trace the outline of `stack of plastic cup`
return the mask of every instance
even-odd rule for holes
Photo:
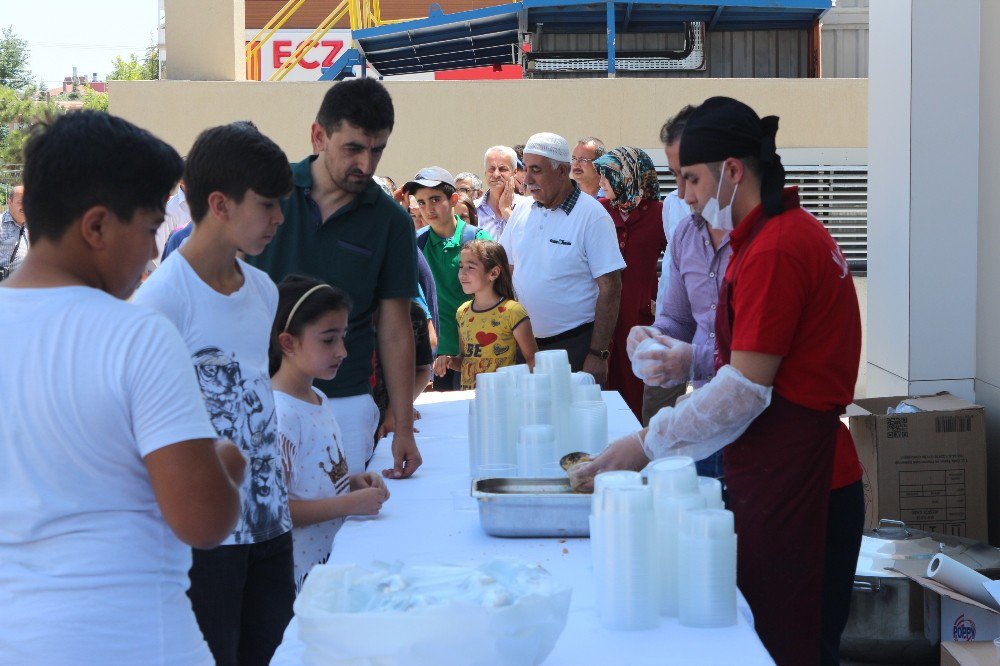
[[[642,475],[638,472],[623,470],[598,473],[594,479],[594,491],[592,497],[591,513],[589,519],[591,546],[593,560],[595,570],[603,564],[603,557],[598,547],[603,541],[597,533],[600,527],[596,517],[601,511],[601,500],[604,490],[610,487],[643,486]]]
[[[551,393],[551,383],[549,375],[541,373],[518,376],[517,385],[521,407],[520,425],[553,425],[553,407]]]
[[[601,401],[603,400],[600,386],[593,384],[574,384],[571,388],[572,403],[582,402]]]
[[[704,477],[698,476],[699,493],[705,498],[707,508],[712,509],[725,509],[724,502],[722,496],[722,483],[717,479],[709,477]]]
[[[534,359],[536,373],[545,374],[550,377],[550,383],[553,424],[556,429],[559,456],[578,450],[573,444],[570,423],[569,407],[572,402],[571,387],[571,371],[567,352],[563,350],[547,350],[536,352]]]
[[[512,446],[516,441],[521,424],[521,410],[518,398],[519,392],[518,383],[521,376],[530,375],[530,367],[526,364],[519,364],[517,365],[506,366],[496,369],[497,373],[508,375],[509,379],[508,390],[508,407],[510,435],[512,439]]]
[[[477,420],[476,441],[479,465],[508,464],[516,464],[516,452],[509,430],[509,416],[507,404],[507,391],[510,379],[509,375],[493,373],[483,373],[477,377],[476,398],[476,416]],[[477,467],[470,467],[473,476],[477,473]]]
[[[518,440],[516,446],[517,457],[518,475],[522,477],[546,477],[545,463],[551,462],[555,456],[556,448],[555,431],[551,425],[529,425],[520,427]]]
[[[699,492],[697,476],[693,459],[685,456],[673,456],[654,461],[649,467],[649,480],[654,502],[657,543],[657,571],[656,584],[660,614],[676,616],[678,612],[678,546],[681,518],[688,510],[706,508],[705,498]]]
[[[648,486],[614,486],[605,488],[601,494],[601,509],[595,517],[597,550],[600,554],[600,561],[595,561],[595,577],[599,618],[602,625],[610,629],[635,630],[653,628],[659,623],[659,618],[654,580],[654,545],[652,495]]]
[[[570,407],[572,440],[576,450],[592,454],[600,453],[608,444],[608,417],[606,404],[602,401],[574,402]]]
[[[571,378],[572,385],[594,385],[595,383],[594,377],[590,373],[584,372],[573,372]]]
[[[736,568],[737,550],[733,516],[730,511],[715,509],[690,510],[683,516],[679,547],[678,571],[679,575],[679,620],[682,625],[692,627],[722,627],[734,625],[737,617]]]

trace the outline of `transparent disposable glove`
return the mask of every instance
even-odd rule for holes
[[[627,470],[640,471],[650,462],[643,449],[642,430],[625,436],[612,443],[590,462],[576,465],[570,468],[568,474],[572,488],[577,492],[593,493],[594,478],[598,473],[614,470]]]
[[[657,328],[650,326],[634,326],[630,331],[626,343],[627,357],[631,360],[635,350],[642,341],[660,334]]]
[[[659,334],[646,338],[639,343],[631,356],[633,373],[646,384],[652,386],[672,386],[692,379],[693,348],[691,344],[663,335]]]
[[[737,439],[770,404],[773,389],[753,383],[730,365],[725,365],[709,383],[691,393],[688,399],[671,408],[661,409],[650,421],[648,431],[643,443],[643,448],[649,458],[654,459],[670,455],[685,455],[701,461]]]

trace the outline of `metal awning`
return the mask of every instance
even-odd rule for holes
[[[545,32],[608,33],[612,44],[615,32],[683,32],[687,23],[701,22],[711,31],[779,30],[801,30],[810,28],[833,4],[833,0],[726,0],[694,2],[687,0],[614,0],[608,3],[590,0],[522,0],[507,4],[444,15],[439,5],[432,5],[428,18],[381,26],[354,32],[352,36],[369,63],[383,75],[407,74],[516,63],[520,33],[533,32],[540,26]],[[609,60],[615,62],[612,49]]]

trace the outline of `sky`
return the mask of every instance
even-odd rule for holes
[[[58,87],[65,76],[70,76],[75,65],[81,74],[91,75],[96,72],[102,81],[111,70],[114,57],[140,53],[151,43],[156,44],[158,21],[158,0],[5,0],[0,15],[0,27],[12,26],[17,36],[27,41],[30,54],[30,67],[34,80],[44,79],[48,88]]]

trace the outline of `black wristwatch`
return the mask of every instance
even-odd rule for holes
[[[596,350],[591,348],[589,350],[589,354],[597,357],[603,360],[607,360],[610,355],[610,351],[606,349],[604,350]]]

